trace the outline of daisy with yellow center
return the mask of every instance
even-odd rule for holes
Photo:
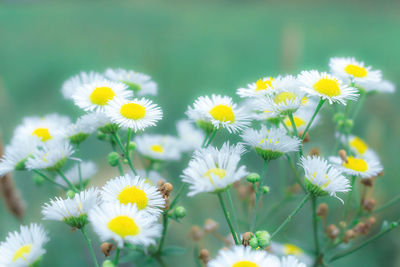
[[[279,121],[280,119],[280,114],[276,112],[273,111],[270,106],[270,102],[268,98],[266,97],[259,97],[255,98],[247,99],[241,103],[241,104],[245,110],[246,113],[249,114],[250,118],[255,120],[262,121],[275,121],[273,120]]]
[[[381,79],[381,72],[378,70],[372,70],[371,66],[367,66],[362,62],[358,61],[354,58],[340,58],[334,57],[336,58],[331,58],[329,63],[330,69],[332,73],[340,78],[345,82],[349,84],[353,83],[358,86],[360,82],[364,84],[371,82],[379,82]]]
[[[217,192],[225,190],[225,189],[248,174],[244,166],[239,166],[239,162],[244,149],[241,145],[231,145],[227,142],[219,149],[212,147],[204,149],[196,150],[193,155],[188,167],[183,171],[182,180],[189,184],[189,191],[188,196],[193,196],[202,192]]]
[[[146,134],[135,137],[134,142],[136,143],[138,152],[145,157],[154,161],[179,160],[181,156],[180,145],[179,140],[175,137],[168,135]]]
[[[226,128],[229,133],[235,133],[244,129],[249,125],[249,116],[242,107],[238,107],[229,96],[212,95],[211,98],[207,96],[198,98],[194,103],[193,107],[189,107],[186,113],[190,119],[198,124],[202,128],[207,131],[211,131],[214,129]]]
[[[307,125],[310,121],[312,117],[313,113],[313,111],[309,108],[300,108],[299,110],[294,113],[293,114],[293,118],[297,131],[300,132],[304,131]],[[320,117],[318,113],[310,125],[309,129],[313,128],[314,126],[318,124]],[[292,124],[288,116],[286,116],[283,120],[287,128],[292,129]]]
[[[366,154],[367,153],[376,153],[374,152],[373,152],[365,141],[359,137],[357,136],[351,135],[347,138],[343,136],[341,139],[343,143],[346,143],[347,142],[350,149],[357,155],[362,156]]]
[[[305,253],[303,249],[293,244],[289,243],[284,243],[284,244],[272,241],[270,245],[270,251],[271,253],[280,257],[288,258],[290,257],[283,257],[286,256],[294,256],[302,262],[306,264],[306,266],[307,266],[311,265],[314,261],[313,257],[312,256]]]
[[[152,81],[150,76],[145,74],[136,72],[132,70],[116,69],[112,69],[108,68],[104,73],[105,77],[113,81],[117,82],[121,82],[127,85],[135,94],[139,96],[148,95],[157,95],[157,84],[153,81]]]
[[[274,89],[273,84],[274,78],[270,77],[264,77],[266,78],[258,79],[256,82],[248,84],[246,88],[241,88],[237,89],[237,93],[241,98],[254,97],[265,95],[271,93]]]
[[[180,144],[180,150],[183,152],[188,152],[201,148],[205,135],[203,131],[195,126],[191,121],[187,120],[181,120],[176,123],[176,125],[177,131]]]
[[[368,152],[361,156],[351,156],[347,157],[347,161],[345,162],[339,157],[330,157],[329,159],[331,163],[344,173],[350,175],[358,176],[362,178],[371,178],[376,176],[380,174],[383,170],[383,168],[378,158],[374,152]]]
[[[155,216],[151,216],[145,211],[137,209],[136,205],[128,204],[125,205],[117,202],[107,202],[93,209],[89,213],[89,218],[94,230],[102,241],[114,240],[119,248],[123,248],[125,242],[134,245],[140,245],[146,247],[156,244],[156,238],[160,237],[161,233],[161,225],[157,223],[157,219]]]
[[[390,94],[395,92],[396,91],[396,87],[395,84],[390,81],[386,80],[381,80],[377,82],[367,82],[361,81],[363,82],[358,82],[357,86],[359,89],[364,91],[368,93],[388,93]]]
[[[328,100],[330,104],[335,103],[339,103],[345,105],[347,101],[352,101],[358,99],[358,90],[352,87],[343,84],[341,80],[338,78],[325,72],[319,72],[315,70],[310,71],[302,71],[298,78],[299,82],[302,84],[301,87],[304,91],[313,96],[317,96],[324,100]]]
[[[65,99],[72,99],[72,97],[76,90],[80,87],[86,84],[88,84],[96,82],[100,82],[104,80],[104,77],[100,74],[96,72],[91,71],[89,72],[82,72],[77,75],[74,76],[65,81],[62,86],[61,91]]]
[[[117,202],[124,205],[130,204],[136,206],[138,210],[145,211],[152,215],[158,216],[162,211],[165,205],[165,201],[164,199],[158,190],[158,188],[146,182],[146,180],[137,176],[131,176],[129,173],[124,176],[118,177],[108,181],[103,187],[101,191],[101,197],[104,202]]]
[[[131,100],[127,100],[119,98],[115,98],[114,100],[110,101],[107,107],[105,112],[109,117],[111,121],[119,126],[124,129],[131,129],[135,132],[144,130],[146,128],[151,126],[155,126],[157,121],[161,120],[163,115],[160,107],[159,107],[150,100],[144,98]]]
[[[133,92],[127,89],[126,85],[122,83],[105,80],[86,84],[85,84],[78,88],[76,90],[72,97],[76,105],[86,111],[103,111],[110,101],[116,98],[128,98],[132,96]]]
[[[47,232],[44,229],[42,225],[32,224],[28,226],[21,226],[19,232],[16,231],[9,233],[5,241],[0,244],[0,266],[38,266],[40,262],[42,257],[46,251],[43,247],[49,240]]]
[[[346,179],[338,169],[329,164],[327,160],[317,156],[312,157],[310,156],[300,158],[300,165],[303,167],[305,175],[305,182],[307,190],[311,193],[317,196],[329,195],[337,198],[343,202],[339,197],[337,197],[336,193],[341,192],[348,192],[351,187],[348,179]]]
[[[256,130],[251,128],[245,130],[241,136],[246,144],[252,148],[265,160],[271,160],[276,159],[280,157],[286,153],[298,151],[300,146],[300,139],[296,137],[288,136],[284,128],[275,128],[267,129],[265,125],[262,125],[260,129]]]

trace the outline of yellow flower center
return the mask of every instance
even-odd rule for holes
[[[203,174],[203,178],[208,178],[211,184],[213,184],[213,176],[217,176],[221,179],[223,179],[226,175],[226,171],[225,169],[217,168],[213,168],[211,169],[210,169]]]
[[[52,136],[51,136],[48,128],[39,128],[35,129],[32,133],[32,135],[36,135],[40,140],[44,142],[52,138]]]
[[[273,78],[269,78],[264,81],[265,80],[260,79],[256,81],[256,91],[266,90],[267,89],[271,87],[272,87],[272,82]]]
[[[349,145],[355,149],[359,154],[363,154],[367,151],[368,147],[368,146],[362,139],[358,137],[354,137],[349,143]]]
[[[277,104],[283,103],[287,103],[288,101],[296,99],[297,95],[291,92],[282,92],[275,96],[274,101]]]
[[[343,165],[346,168],[351,169],[358,172],[364,172],[368,170],[368,165],[366,161],[360,158],[355,158],[352,156],[351,156],[347,158],[348,163],[344,162]]]
[[[273,144],[277,144],[280,142],[277,140],[275,141],[271,138],[266,138],[268,139],[263,139],[258,142],[262,145],[266,143],[271,143],[269,144],[275,143]]]
[[[107,104],[109,100],[113,99],[115,95],[114,91],[111,88],[107,87],[98,87],[93,90],[93,92],[89,95],[90,100],[93,104],[100,105],[102,106]]]
[[[219,105],[214,106],[209,112],[212,117],[216,120],[223,122],[227,122],[228,120],[231,124],[232,123],[235,121],[235,115],[231,107],[223,104],[219,104]]]
[[[259,265],[253,262],[249,261],[239,261],[232,265],[232,267],[259,267]]]
[[[161,145],[155,144],[157,145],[151,145],[150,149],[154,152],[161,153],[164,151],[163,147]]]
[[[351,64],[350,64],[345,67],[345,72],[355,77],[361,78],[367,76],[368,72],[366,68]]]
[[[295,116],[293,116],[293,117],[295,124],[296,128],[300,128],[298,127],[305,125],[306,123],[304,120],[299,117]],[[284,121],[285,125],[289,128],[293,126],[292,125],[291,122],[289,118],[286,118]]]
[[[287,244],[289,243],[285,244],[284,245],[284,251],[285,255],[299,255],[303,253],[302,249],[292,244]]]
[[[314,84],[313,89],[314,87],[314,90],[320,93],[329,97],[332,97],[340,95],[341,92],[339,86],[339,82],[335,79],[322,78]]]
[[[28,244],[19,248],[15,253],[12,259],[13,262],[17,261],[18,259],[22,259],[26,261],[25,256],[25,255],[30,253],[32,246],[32,244]]]
[[[146,108],[139,104],[135,103],[128,103],[121,106],[120,111],[121,115],[129,119],[138,120],[144,118],[146,114]]]
[[[138,209],[141,210],[147,207],[148,203],[148,198],[145,192],[137,186],[126,186],[119,194],[117,198],[120,202],[120,203],[125,204],[131,203],[132,204],[136,204]]]
[[[304,96],[301,100],[301,104],[303,105],[307,104],[309,100],[308,97]]]
[[[138,234],[139,232],[139,228],[133,219],[129,217],[124,215],[121,215],[114,218],[108,222],[107,226],[111,231],[120,236],[124,238],[127,236],[133,236]]]

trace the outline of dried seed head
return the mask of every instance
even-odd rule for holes
[[[164,189],[162,190],[166,190],[164,191],[169,193],[172,192],[173,188],[172,184],[170,183],[166,183],[164,184],[163,184],[162,188]]]
[[[157,187],[160,189],[161,189],[165,182],[164,181],[160,179],[157,183]]]
[[[325,203],[321,203],[317,208],[316,212],[317,216],[322,217],[328,216],[327,215],[329,211],[328,205]]]
[[[376,200],[373,198],[369,198],[371,199],[367,199],[362,202],[362,208],[367,211],[369,212],[373,211],[374,207],[375,209],[376,204]]]
[[[215,221],[209,218],[209,219],[206,220],[204,224],[204,231],[207,232],[213,232],[218,228],[219,224]]]
[[[114,246],[113,244],[106,242],[105,242],[101,244],[100,248],[102,252],[106,257],[110,256],[110,252],[113,250]]]
[[[367,234],[369,231],[370,226],[364,222],[360,222],[353,228],[355,232],[363,235]]]
[[[243,234],[242,239],[242,243],[245,247],[249,245],[249,242],[250,240],[253,235],[251,232],[247,232]]]
[[[342,149],[338,151],[338,154],[340,158],[341,158],[343,162],[348,163],[347,156],[347,152],[344,150]]]
[[[329,238],[333,240],[337,238],[337,237],[340,233],[340,231],[338,227],[336,225],[332,224],[328,226],[326,230],[326,233]]]
[[[360,183],[361,181],[361,185],[362,184],[365,186],[371,187],[373,186],[374,178],[363,178],[365,179],[361,179]]]
[[[343,242],[346,243],[347,243],[352,239],[356,237],[356,234],[354,230],[350,229],[351,230],[346,231],[345,236],[343,238]]]
[[[384,171],[383,170],[376,176],[380,177],[384,175]]]
[[[307,132],[303,140],[303,143],[309,143],[310,141],[310,137],[308,132]],[[301,138],[303,134],[303,132],[300,132],[299,134],[299,138]]]
[[[208,250],[206,249],[201,249],[199,253],[198,257],[206,266],[209,261],[210,259],[210,254]]]
[[[312,156],[319,156],[321,153],[319,148],[318,147],[314,147],[309,151],[309,155]]]
[[[376,222],[376,218],[374,216],[370,216],[372,217],[368,218],[368,222],[371,226],[375,224]]]
[[[190,229],[189,235],[192,239],[193,240],[196,242],[200,240],[204,235],[203,231],[199,226],[195,225]]]

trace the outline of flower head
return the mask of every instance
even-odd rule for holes
[[[104,77],[100,74],[92,71],[88,73],[86,72],[81,72],[81,73],[70,78],[64,82],[62,86],[61,91],[65,99],[72,99],[72,97],[77,89],[83,85],[104,80]]]
[[[237,94],[242,98],[255,97],[263,96],[268,94],[272,92],[274,88],[273,85],[274,78],[270,77],[266,77],[264,78],[258,79],[256,82],[248,84],[246,88],[240,88],[237,90]]]
[[[332,164],[341,171],[346,174],[358,176],[362,178],[370,178],[378,175],[382,172],[383,168],[378,158],[374,152],[369,152],[361,156],[348,156],[345,163],[340,157],[330,157],[329,159]]]
[[[180,143],[180,147],[181,151],[186,152],[191,151],[197,149],[199,149],[201,146],[205,136],[203,132],[199,129],[194,126],[191,121],[185,120],[181,120],[177,122],[176,126]]]
[[[357,86],[361,81],[361,83],[374,82],[379,82],[381,79],[381,72],[378,70],[374,70],[369,66],[365,66],[364,62],[357,61],[355,58],[341,58],[335,57],[330,59],[329,66],[332,73],[339,77],[344,81],[348,83],[354,82]]]
[[[213,147],[197,150],[194,153],[192,158],[189,163],[189,165],[183,172],[182,176],[183,181],[190,184],[188,196],[193,196],[202,192],[216,192],[224,190],[235,182],[246,176],[247,172],[244,166],[238,166],[239,162],[244,149],[242,145],[231,145],[227,142],[219,149]]]
[[[137,145],[137,149],[139,153],[148,158],[152,160],[158,161],[173,160],[179,160],[181,156],[180,151],[180,144],[178,139],[172,136],[166,135],[162,135],[144,134],[146,135],[137,136],[134,140]]]
[[[300,132],[304,131],[306,127],[310,121],[313,115],[314,111],[308,108],[301,108],[293,114],[293,118],[297,131]],[[292,124],[288,116],[286,116],[283,120],[287,128],[292,129]],[[317,114],[310,126],[309,129],[313,128],[314,126],[318,124],[320,116]]]

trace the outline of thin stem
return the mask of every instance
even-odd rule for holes
[[[300,178],[298,173],[294,165],[293,164],[293,163],[290,156],[287,153],[286,155],[287,159],[291,169],[294,175],[296,181],[301,187],[304,193],[307,193],[306,189]]]
[[[79,191],[67,178],[64,173],[60,170],[57,171],[61,177],[68,185],[71,190],[75,192],[79,192]]]
[[[360,94],[361,95],[359,100],[357,102],[357,106],[356,104],[355,110],[353,114],[353,118],[352,116],[353,122],[356,119],[363,106],[366,99],[366,95],[367,95],[366,93],[361,91]]]
[[[295,135],[297,138],[298,134],[298,133],[296,125],[293,117],[293,113],[291,111],[288,116],[292,126],[293,130],[294,137]]]
[[[206,149],[211,143],[215,136],[218,129],[214,129],[208,141],[205,146]]]
[[[79,182],[79,187],[82,191],[83,187],[82,173],[81,166],[81,161],[79,160],[77,163],[78,168]],[[80,159],[81,156],[80,149],[80,144],[77,144],[76,147],[76,153],[78,158]]]
[[[362,248],[368,245],[372,242],[380,238],[387,233],[399,226],[399,219],[398,221],[392,222],[390,226],[386,229],[380,232],[374,236],[368,239],[364,242],[353,248],[344,252],[334,255],[329,261],[329,263],[337,260],[348,255],[353,253]]]
[[[309,199],[310,197],[310,193],[306,194],[297,207],[293,210],[282,224],[272,233],[271,238],[271,239],[283,229],[292,219],[298,212]]]
[[[284,122],[283,118],[281,118],[280,121],[283,126],[286,130],[289,135],[291,135],[291,132],[287,126]]]
[[[119,159],[117,164],[120,175],[123,176],[124,174],[124,172],[120,162],[120,161]],[[114,152],[118,152],[117,151],[115,144],[111,139],[110,142],[110,143]]]
[[[169,210],[173,209],[177,202],[179,198],[183,192],[186,187],[186,185],[187,184],[183,183],[182,184],[178,190],[178,191],[174,199],[169,206]]]
[[[93,261],[95,266],[98,267],[100,267],[99,266],[95,253],[93,249],[91,240],[90,239],[87,234],[86,229],[87,228],[83,227],[82,226],[81,231],[87,244]]]
[[[236,210],[233,204],[233,202],[231,194],[231,189],[228,189],[226,192],[227,197],[229,206],[232,213],[232,221],[233,219],[235,229],[237,229],[238,230],[239,228],[237,219]]]
[[[229,227],[235,243],[237,245],[239,245],[239,240],[238,240],[232,224],[229,212],[228,212],[222,196],[222,193],[217,193],[220,204],[223,210],[224,215]]]
[[[348,213],[348,209],[349,210],[352,197],[354,189],[353,187],[354,187],[356,176],[353,175],[351,179],[351,191],[349,192],[345,207],[344,213],[343,215],[343,219],[345,222]]]
[[[319,266],[318,265],[318,261],[320,256],[320,249],[318,235],[318,218],[316,212],[316,197],[314,196],[310,199],[312,200],[312,204],[313,222],[313,229],[314,243],[315,249],[316,261],[315,265]]]
[[[381,212],[387,208],[391,206],[399,201],[400,201],[400,195],[399,195],[395,197],[394,198],[373,211],[374,214],[377,213]]]
[[[116,249],[114,260],[115,267],[116,266],[118,266],[119,261],[120,249],[118,246]]]
[[[125,156],[128,162],[128,164],[135,176],[137,173],[133,166],[132,162],[129,156],[122,145],[122,144],[119,137],[117,133],[113,133],[113,135],[112,135],[114,139],[118,145],[121,151]]]
[[[320,99],[320,100],[317,106],[315,111],[307,125],[301,137],[301,140],[304,140],[304,138],[309,129],[317,114],[325,102],[325,100],[324,99]]]
[[[203,149],[205,146],[206,142],[208,139],[211,133],[212,132],[207,132],[207,134],[205,136],[201,146]]]
[[[257,212],[258,204],[262,189],[263,184],[265,179],[267,168],[269,161],[265,160],[264,159],[264,163],[261,176],[258,187],[255,192],[256,194],[256,196],[254,204],[252,218],[250,226],[250,232],[253,232],[254,230],[257,216]]]
[[[162,251],[163,246],[165,241],[168,225],[169,222],[168,217],[168,210],[165,210],[163,214],[163,226],[162,235],[160,241],[159,246],[157,250],[157,254],[160,255]]]
[[[38,170],[33,170],[33,172],[37,174],[43,178],[47,181],[53,184],[54,185],[58,186],[66,191],[69,189],[69,188],[63,185],[56,182]]]
[[[129,157],[129,147],[130,143],[131,135],[132,132],[130,128],[128,128],[127,139],[126,145],[126,149],[125,150],[127,154],[126,156]]]

